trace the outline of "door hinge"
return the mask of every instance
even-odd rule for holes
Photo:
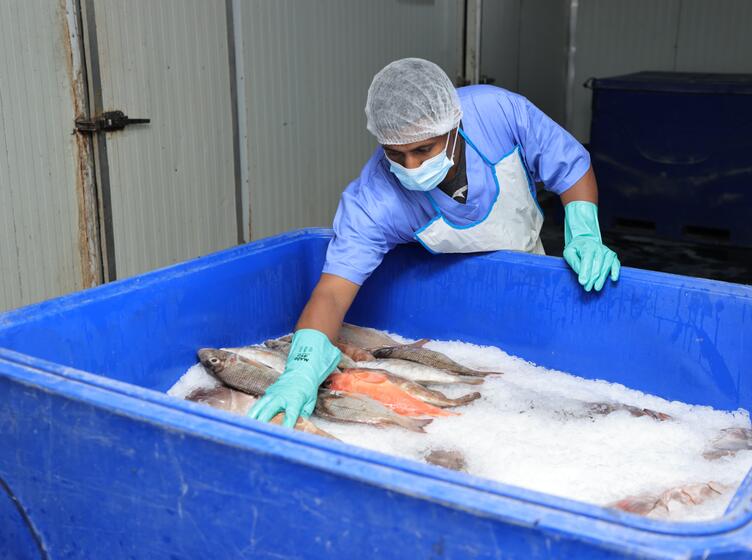
[[[150,123],[150,119],[146,118],[137,118],[131,119],[121,111],[116,110],[102,113],[103,114],[90,118],[80,118],[75,120],[76,130],[80,132],[108,132],[120,130],[131,124],[145,124]]]

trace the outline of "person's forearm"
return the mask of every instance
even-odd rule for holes
[[[314,290],[297,323],[296,330],[303,329],[314,329],[322,332],[328,336],[331,341],[336,341],[343,320],[360,286],[336,276],[324,274]]]
[[[578,180],[574,185],[562,193],[560,197],[561,201],[564,206],[573,201],[587,201],[598,205],[598,193],[597,184],[592,167],[590,167],[583,177]]]

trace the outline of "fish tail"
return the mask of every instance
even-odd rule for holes
[[[424,427],[431,423],[433,419],[404,418],[403,418],[399,419],[399,425],[411,431],[421,433],[425,433]]]
[[[450,399],[451,403],[451,406],[459,406],[464,405],[476,400],[482,395],[478,392],[474,392],[454,399]]]

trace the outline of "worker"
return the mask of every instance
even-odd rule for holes
[[[359,289],[387,253],[398,244],[418,241],[431,253],[467,253],[508,250],[545,254],[539,237],[544,217],[537,203],[534,181],[543,183],[546,189],[559,195],[565,209],[565,259],[586,291],[601,290],[608,278],[618,280],[620,265],[617,255],[602,243],[597,214],[597,187],[588,152],[573,137],[521,95],[485,84],[456,89],[446,74],[434,63],[413,57],[392,62],[375,75],[368,91],[366,105],[367,128],[380,144],[357,177],[342,193],[321,277],[297,323],[285,371],[248,414],[264,422],[285,410],[285,425],[293,427],[299,415],[308,416],[313,412],[319,386],[339,363],[341,352],[334,346],[342,321]]]

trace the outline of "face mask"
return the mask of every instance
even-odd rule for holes
[[[420,191],[424,192],[432,190],[442,182],[451,168],[454,164],[453,157],[450,161],[446,154],[450,135],[448,133],[447,142],[443,151],[431,158],[426,160],[418,167],[414,169],[408,169],[386,157],[390,164],[390,170],[398,179],[404,188],[413,191]],[[457,129],[451,155],[454,155],[459,129]]]

